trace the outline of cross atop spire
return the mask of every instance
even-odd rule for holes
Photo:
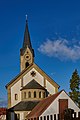
[[[26,22],[28,19],[28,17],[26,13]]]

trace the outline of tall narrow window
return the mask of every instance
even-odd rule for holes
[[[53,116],[51,114],[50,116],[50,120],[53,120]]]
[[[20,120],[20,114],[18,112],[17,116],[17,120]]]
[[[44,116],[44,120],[46,120],[46,116]]]
[[[29,90],[28,94],[28,98],[31,98],[31,92]]]
[[[41,98],[41,92],[39,92],[39,98]]]
[[[24,92],[24,99],[26,99],[26,92]]]
[[[21,87],[23,87],[23,76],[21,79]]]
[[[18,100],[18,94],[15,94],[15,100]]]
[[[26,61],[25,67],[27,68],[29,65],[28,61],[27,63]]]
[[[42,116],[41,115],[40,120],[42,120]]]
[[[43,98],[45,98],[45,91],[43,94]]]
[[[36,98],[36,91],[34,91],[34,98]]]
[[[47,117],[47,120],[49,120],[49,114]],[[50,118],[50,120],[51,120],[51,119]]]

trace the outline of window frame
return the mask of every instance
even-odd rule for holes
[[[41,90],[39,93],[39,98],[41,98]]]
[[[24,99],[26,99],[26,92],[24,92]]]
[[[36,98],[37,94],[36,96],[36,91],[34,91],[34,98]]]
[[[29,90],[28,94],[28,98],[31,98],[31,92]]]
[[[16,92],[15,96],[15,100],[18,100],[18,94]]]

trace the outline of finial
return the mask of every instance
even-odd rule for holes
[[[28,19],[28,18],[26,13],[26,23]]]

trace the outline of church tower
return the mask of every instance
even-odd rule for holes
[[[31,44],[30,36],[28,28],[28,22],[26,19],[26,25],[24,35],[23,45],[21,49],[20,50],[20,67],[21,71],[22,71],[34,62],[34,51]]]

